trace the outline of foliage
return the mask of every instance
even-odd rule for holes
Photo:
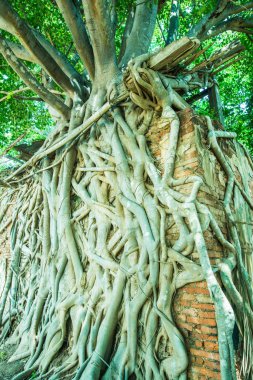
[[[6,359],[7,358],[7,354],[6,351],[0,351],[0,361],[2,361]]]

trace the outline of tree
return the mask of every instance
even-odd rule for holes
[[[234,357],[231,341],[235,318],[233,309],[239,310],[245,301],[244,313],[249,324],[247,331],[252,336],[252,314],[253,300],[252,283],[242,259],[240,242],[230,206],[235,180],[217,141],[218,137],[234,138],[234,132],[215,132],[211,119],[207,118],[210,144],[228,177],[224,208],[232,240],[227,241],[209,209],[196,200],[201,181],[196,175],[176,181],[173,177],[180,123],[176,111],[189,107],[183,96],[214,85],[213,73],[231,63],[244,48],[239,41],[231,41],[204,59],[200,58],[209,47],[205,43],[228,30],[252,35],[252,2],[233,2],[226,0],[208,3],[205,14],[200,15],[190,1],[189,11],[198,16],[187,32],[187,22],[181,21],[186,35],[179,39],[180,1],[173,1],[167,29],[162,28],[167,47],[157,52],[149,50],[159,14],[166,11],[167,2],[150,0],[146,1],[70,0],[49,1],[60,27],[68,28],[72,41],[68,38],[72,51],[70,60],[40,30],[22,7],[23,2],[0,0],[0,53],[30,91],[28,95],[44,101],[56,125],[46,138],[43,145],[33,156],[0,183],[7,188],[2,197],[2,204],[7,205],[10,199],[15,200],[11,230],[11,259],[0,304],[1,338],[20,342],[12,359],[27,358],[25,370],[15,376],[15,380],[29,378],[34,371],[51,379],[61,378],[70,369],[75,368],[74,379],[125,378],[185,379],[188,360],[183,338],[172,318],[173,296],[176,289],[190,282],[206,279],[216,310],[222,373],[223,379],[236,379]],[[170,125],[170,138],[164,173],[160,174],[150,153],[145,134],[156,113],[165,125]],[[209,225],[229,256],[219,268],[226,290],[225,294],[214,274],[210,264],[203,234],[204,225]],[[158,327],[162,325],[164,338],[172,347],[171,356],[157,361],[154,356],[155,344],[154,336]],[[179,241],[169,248],[165,238],[167,216],[165,209],[172,215],[180,233]],[[236,264],[244,289],[243,296],[234,284],[231,275]],[[193,184],[191,194],[187,198],[173,188],[186,182]],[[184,256],[195,245],[200,257],[200,266]],[[63,347],[68,347],[68,358],[58,366],[55,361]],[[141,334],[146,347],[145,353],[139,340]],[[252,375],[252,362],[245,371]],[[74,56],[80,65],[75,69]]]

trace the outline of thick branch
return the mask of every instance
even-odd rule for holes
[[[95,78],[94,77],[94,57],[92,47],[89,40],[84,23],[83,22],[82,17],[79,11],[72,0],[56,0],[58,6],[62,13],[66,23],[72,35],[74,43],[76,47],[77,51],[87,70],[91,79]]]
[[[38,63],[26,49],[21,45],[8,40],[5,40],[8,45],[11,49],[17,58],[24,60],[29,62]]]
[[[11,25],[12,29],[10,31],[14,29],[15,33],[14,33],[21,41],[27,50],[40,64],[48,73],[58,85],[62,87],[66,91],[72,95],[74,94],[74,89],[72,85],[70,80],[60,67],[48,52],[42,45],[35,35],[31,29],[19,16],[11,7],[7,0],[1,0],[0,5],[0,13],[3,15],[7,25]]]
[[[0,15],[0,29],[7,31],[12,34],[15,35],[15,30],[12,25],[7,22],[1,14]],[[1,3],[0,5],[1,7]]]
[[[153,0],[149,1],[138,0],[136,6],[135,16],[131,32],[129,36],[126,41],[127,47],[123,57],[120,63],[122,67],[127,64],[131,58],[133,58],[142,54],[147,53],[150,45],[154,30],[155,26],[158,6],[158,2]]]
[[[0,52],[4,57],[9,64],[29,88],[37,94],[47,103],[65,117],[68,117],[70,109],[56,96],[51,93],[32,76],[27,69],[26,66],[21,63],[14,54],[10,48],[7,44],[5,40],[0,37]]]
[[[81,84],[83,81],[83,77],[79,74],[68,60],[67,57],[58,50],[40,33],[36,30],[33,30],[33,32],[40,43],[46,51],[50,54],[53,59],[62,70],[69,78],[73,78],[77,79]]]
[[[42,45],[55,60],[62,69],[66,75],[70,78],[74,77],[77,78],[79,77],[79,81],[83,81],[82,77],[74,68],[69,62],[65,56],[61,53],[53,46],[49,42],[46,38],[37,31],[34,32]],[[36,59],[36,57],[31,55],[29,51],[25,49],[23,45],[7,40],[6,42],[13,52],[17,58],[27,61],[35,63],[40,64],[39,60]]]
[[[202,41],[216,36],[229,30],[231,30],[241,32],[247,34],[253,34],[253,18],[249,18],[243,19],[245,18],[235,17],[237,18],[232,18],[222,22],[218,24],[213,28],[201,36]]]
[[[111,1],[105,0],[83,0],[83,4],[87,27],[89,32],[94,54],[95,64],[95,71],[98,76],[103,75],[115,75],[117,70],[116,65],[116,57],[114,37],[114,33],[113,22],[115,18],[114,12],[114,8]]]

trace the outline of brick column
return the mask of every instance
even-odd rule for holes
[[[209,290],[205,281],[189,284],[178,290],[174,302],[174,320],[184,336],[189,356],[188,379],[193,380],[205,380],[221,379],[220,370],[217,328],[216,323],[214,306],[209,294]],[[181,122],[179,142],[175,167],[174,178],[182,178],[191,175],[199,175],[204,179],[204,183],[198,195],[198,199],[203,203],[209,206],[212,212],[218,221],[221,229],[226,235],[225,217],[221,200],[223,199],[225,186],[225,175],[221,180],[220,187],[213,188],[206,183],[204,174],[203,159],[197,148],[196,137],[196,129],[200,126],[202,143],[207,145],[206,140],[207,132],[203,118],[195,115],[192,110],[188,109],[178,113]],[[158,165],[162,171],[169,139],[169,127],[164,128],[159,126],[159,118],[156,119],[148,134],[148,138],[150,142],[150,148],[157,161]],[[215,264],[222,254],[222,247],[213,235],[211,231],[207,230],[204,235],[206,240],[208,250],[211,263]],[[168,230],[168,239],[172,245],[178,239],[179,235],[178,231],[175,225]],[[184,194],[188,194],[193,184],[186,184],[175,188]],[[222,175],[219,165],[213,156],[214,175]],[[195,251],[188,257],[199,263],[198,252]]]

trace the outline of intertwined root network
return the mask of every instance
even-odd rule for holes
[[[1,298],[0,313],[2,342],[19,343],[11,360],[26,358],[25,371],[15,376],[14,380],[27,379],[34,373],[45,379],[56,380],[68,376],[76,380],[99,379],[187,379],[188,355],[184,340],[173,319],[173,299],[177,290],[187,284],[205,279],[215,306],[219,338],[220,359],[225,361],[222,374],[224,379],[236,379],[233,363],[234,358],[232,336],[236,313],[241,333],[252,337],[253,299],[250,279],[243,260],[239,236],[231,210],[235,185],[241,192],[247,205],[252,208],[252,202],[236,179],[219,145],[218,138],[233,138],[235,134],[215,131],[209,118],[207,120],[210,147],[227,176],[224,205],[229,231],[229,241],[225,238],[214,217],[206,205],[200,203],[197,198],[203,180],[196,175],[178,179],[173,178],[180,124],[176,111],[188,106],[177,93],[169,80],[136,60],[129,65],[129,75],[137,90],[128,92],[120,102],[103,106],[104,93],[94,92],[85,107],[80,107],[77,99],[72,109],[69,124],[59,118],[56,128],[30,163],[34,165],[28,174],[7,180],[13,186],[2,194],[2,205],[12,203],[13,211],[10,237],[11,257]],[[169,141],[162,175],[158,169],[148,147],[146,136],[156,113],[164,125],[169,125]],[[210,263],[203,234],[209,227],[224,249],[224,259],[218,268],[226,290],[225,296]],[[173,218],[179,232],[179,238],[172,246],[167,236],[168,218]],[[180,193],[174,186],[191,183],[191,192],[187,195]],[[231,273],[236,266],[242,285],[237,289],[234,284]],[[200,265],[188,258],[195,248],[198,252]],[[87,135],[82,135],[75,132],[93,124]],[[252,373],[252,363],[245,363],[245,373]],[[166,357],[159,350],[160,341],[166,349]],[[236,311],[243,308],[244,314],[240,320]],[[6,205],[1,219],[5,222]],[[247,352],[252,355],[252,348],[250,343]]]

